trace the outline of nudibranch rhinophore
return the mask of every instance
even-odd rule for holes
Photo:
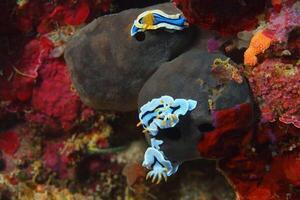
[[[131,36],[135,36],[138,32],[144,32],[147,30],[154,30],[158,29],[163,28],[170,31],[175,30],[182,30],[188,27],[190,25],[189,24],[185,18],[181,14],[169,15],[160,10],[150,10],[142,13],[137,17],[131,29]]]
[[[156,179],[159,184],[163,177],[166,181],[168,177],[175,173],[178,169],[180,163],[173,161],[168,160],[164,154],[164,152],[160,149],[160,145],[165,141],[156,139],[155,137],[161,129],[165,129],[174,127],[179,121],[179,116],[184,116],[190,111],[196,108],[198,102],[190,99],[174,99],[169,96],[162,96],[162,97],[153,99],[141,107],[139,115],[140,123],[137,125],[142,125],[146,132],[150,134],[151,140],[151,146],[146,151],[144,157],[143,166],[151,170],[148,173],[146,178],[152,178],[152,182],[156,182]]]

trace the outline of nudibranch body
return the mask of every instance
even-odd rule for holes
[[[179,121],[179,116],[184,115],[189,111],[195,109],[197,102],[193,100],[179,99],[174,99],[169,96],[161,96],[163,97],[153,99],[149,102],[141,107],[139,115],[140,122],[143,126],[145,130],[149,132],[151,136],[156,136],[159,130],[160,129],[164,129],[174,127]]]
[[[154,30],[158,29],[163,28],[167,30],[182,30],[188,27],[189,25],[187,21],[181,14],[169,15],[160,10],[149,10],[151,11],[146,11],[140,14],[136,19],[131,29],[131,36],[135,35],[139,32],[143,32],[147,30]]]
[[[152,182],[157,181],[158,184],[163,178],[167,181],[167,177],[175,173],[178,169],[180,163],[173,161],[168,160],[164,154],[160,147],[164,142],[163,140],[157,140],[155,137],[161,129],[165,129],[174,127],[179,121],[179,116],[184,115],[196,108],[198,102],[193,100],[179,99],[174,99],[169,96],[162,96],[162,97],[154,99],[142,106],[140,109],[139,119],[145,130],[150,133],[151,139],[151,147],[148,148],[145,153],[144,156],[143,166],[150,170],[148,173],[146,178],[152,178]]]

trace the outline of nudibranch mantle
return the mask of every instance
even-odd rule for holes
[[[150,10],[142,13],[137,17],[131,29],[131,36],[135,35],[139,32],[143,32],[147,30],[154,30],[158,29],[163,28],[167,30],[182,30],[188,27],[189,25],[186,19],[180,14],[169,15],[164,12],[160,10]]]
[[[188,111],[195,109],[197,105],[197,101],[189,99],[174,99],[169,96],[162,96],[162,97],[153,99],[141,107],[139,116],[141,123],[146,131],[147,130],[151,136],[151,147],[148,148],[145,153],[144,156],[143,166],[150,170],[147,175],[146,179],[152,178],[152,182],[160,183],[163,177],[166,182],[168,176],[170,176],[175,173],[176,173],[180,164],[179,162],[171,161],[167,159],[160,147],[164,142],[163,140],[158,140],[154,137],[158,134],[159,129],[164,129],[174,127],[179,121],[179,116],[187,114]]]
[[[154,99],[144,105],[140,108],[139,119],[145,130],[147,130],[152,136],[156,136],[159,130],[160,129],[164,129],[174,127],[179,121],[179,116],[184,115],[189,111],[194,110],[197,105],[197,101],[192,100],[180,99],[174,99],[169,96],[162,96],[162,97]]]

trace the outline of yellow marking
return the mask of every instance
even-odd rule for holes
[[[177,118],[177,117],[174,113],[172,116],[175,121]]]
[[[136,126],[137,127],[141,126],[142,124],[141,120]]]
[[[167,176],[164,172],[163,175],[163,177],[165,181],[166,183],[167,181]]]
[[[212,111],[214,106],[213,105],[213,100],[212,99],[208,99],[208,106],[210,111]]]
[[[148,129],[144,129],[142,132],[145,134],[146,134],[150,131]]]
[[[148,180],[150,176],[150,172],[148,172],[146,176],[146,180]]]
[[[162,174],[160,173],[159,173],[157,182],[155,183],[158,184],[160,183],[162,178]]]
[[[157,176],[152,177],[152,183],[156,182],[155,181],[156,177]]]
[[[143,23],[147,26],[153,26],[154,22],[154,15],[152,13],[148,13],[148,14],[144,16],[143,21]]]

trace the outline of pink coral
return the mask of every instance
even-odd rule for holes
[[[300,26],[300,2],[296,1],[288,1],[284,3],[283,2],[283,6],[280,12],[272,11],[268,21],[267,27],[263,30],[264,34],[271,38],[272,38],[273,41],[280,42],[287,42],[289,34],[292,30]]]
[[[250,74],[249,81],[254,94],[260,105],[262,113],[262,120],[266,121],[270,121],[279,120],[284,123],[289,124],[293,124],[297,127],[299,127],[300,108],[300,84],[299,82],[300,78],[300,74],[299,65],[283,63],[280,59],[267,59],[261,64],[255,67]]]
[[[73,178],[74,174],[70,173],[71,171],[72,170],[68,170],[67,165],[69,164],[62,154],[60,154],[60,150],[63,146],[63,143],[61,142],[48,142],[46,145],[44,155],[43,153],[43,157],[44,165],[54,171],[58,173],[61,178]]]

